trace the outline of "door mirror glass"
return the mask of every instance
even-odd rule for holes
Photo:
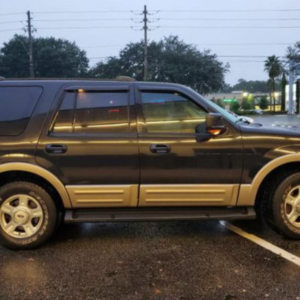
[[[210,113],[206,115],[206,131],[213,135],[218,135],[222,133],[226,130],[226,126],[224,124],[223,120],[223,116],[219,113]]]

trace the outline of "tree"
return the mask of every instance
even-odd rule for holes
[[[251,109],[251,105],[250,101],[246,98],[242,100],[241,107],[242,109],[247,110]]]
[[[300,62],[300,41],[298,42],[296,42],[294,46],[289,46],[287,50],[287,54],[286,55],[289,60],[292,60],[296,62]]]
[[[230,67],[217,60],[217,56],[208,50],[201,52],[197,50],[195,46],[187,44],[182,41],[176,36],[170,36],[157,42],[152,41],[148,46],[148,81],[158,81],[179,83],[187,85],[200,92],[206,94],[211,92],[218,91],[225,86],[225,75]],[[99,63],[91,69],[90,74],[92,77],[103,78],[111,78],[120,75],[131,76],[138,80],[143,80],[144,43],[142,42],[128,44],[124,49],[120,51],[119,57],[111,57],[105,62]]]
[[[284,111],[286,110],[286,87],[287,83],[286,76],[285,72],[283,72],[281,83],[281,110]]]
[[[236,101],[236,102],[231,103],[230,108],[231,111],[235,113],[239,113],[238,112],[240,108],[240,104]]]
[[[76,77],[83,77],[87,75],[88,69],[88,60],[86,56],[86,52],[82,50],[73,42],[67,40],[51,38],[35,38],[33,41],[34,68],[36,77],[67,77],[71,78]],[[19,35],[15,35],[9,42],[4,44],[0,54],[0,75],[6,77],[29,77],[29,62],[27,49],[28,39],[26,36]]]
[[[225,92],[240,91],[247,91],[250,93],[254,93],[259,92],[264,93],[268,92],[268,88],[267,83],[266,81],[247,81],[244,79],[239,79],[237,84],[236,84],[229,88],[228,89],[228,86],[226,90],[222,90]]]
[[[275,79],[282,73],[282,69],[283,69],[279,58],[274,55],[269,57],[268,57],[266,61],[265,62],[265,71],[268,73],[269,77],[270,86],[271,102],[271,104],[273,99],[274,110],[275,112],[275,99],[274,95],[275,91]]]
[[[263,110],[267,109],[269,105],[269,100],[268,102],[267,96],[262,96],[264,97],[261,97],[259,104],[260,108]]]

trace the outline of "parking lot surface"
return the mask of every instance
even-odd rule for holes
[[[0,299],[170,299],[300,299],[300,267],[226,229],[217,220],[207,222],[181,222],[85,224],[64,225],[50,243],[37,250],[15,252],[0,248]],[[283,239],[258,222],[235,222],[238,227],[257,235],[300,257],[300,242],[292,242]]]
[[[37,300],[41,299],[58,300],[68,299],[105,300],[120,300],[124,299],[137,300],[151,299],[156,300],[189,300],[208,299],[224,300],[269,299],[300,300],[300,266],[265,248],[259,243],[255,243],[223,226],[219,221],[209,221],[205,222],[175,222],[76,224],[65,225],[61,227],[51,241],[39,249],[31,251],[10,251],[0,246],[0,300]],[[254,239],[260,238],[300,259],[300,242],[283,239],[266,226],[261,220],[254,221],[240,221],[232,223],[235,227],[253,235]],[[286,117],[263,119],[266,124],[270,125],[299,120]]]

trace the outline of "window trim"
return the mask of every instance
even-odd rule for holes
[[[182,92],[175,89],[151,89],[143,88],[138,90],[138,102],[137,102],[140,106],[140,115],[142,118],[143,125],[141,129],[140,125],[138,128],[138,131],[140,135],[145,135],[166,136],[193,136],[193,137],[197,135],[196,133],[191,133],[169,132],[148,132],[147,124],[146,123],[146,119],[143,108],[142,93],[164,93],[166,94],[177,93],[179,94],[188,100],[192,101],[195,105],[199,107],[207,114],[209,113],[207,109],[205,108],[199,103],[185,93]]]
[[[53,136],[51,137],[60,136],[97,136],[101,135],[108,136],[116,136],[125,134],[130,134],[130,95],[130,91],[127,86],[123,87],[118,87],[114,88],[110,87],[95,87],[91,86],[87,87],[81,86],[70,86],[72,87],[65,88],[62,93],[59,99],[59,102],[55,111],[51,122],[48,131],[48,136]],[[127,94],[127,116],[128,124],[126,132],[117,132],[113,133],[103,132],[85,132],[87,133],[81,132],[74,132],[75,126],[76,113],[78,98],[78,90],[83,89],[85,92],[98,93],[119,93],[123,92]],[[74,92],[75,101],[74,102],[72,121],[72,132],[61,132],[61,133],[53,131],[55,123],[65,96],[69,92]]]

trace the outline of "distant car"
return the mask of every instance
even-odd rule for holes
[[[239,116],[233,112],[228,110],[227,110],[230,114],[234,116],[240,120],[250,124],[254,123],[254,120],[252,118],[244,116]]]
[[[265,113],[260,109],[252,109],[254,110],[250,110],[249,112],[261,115]]]

